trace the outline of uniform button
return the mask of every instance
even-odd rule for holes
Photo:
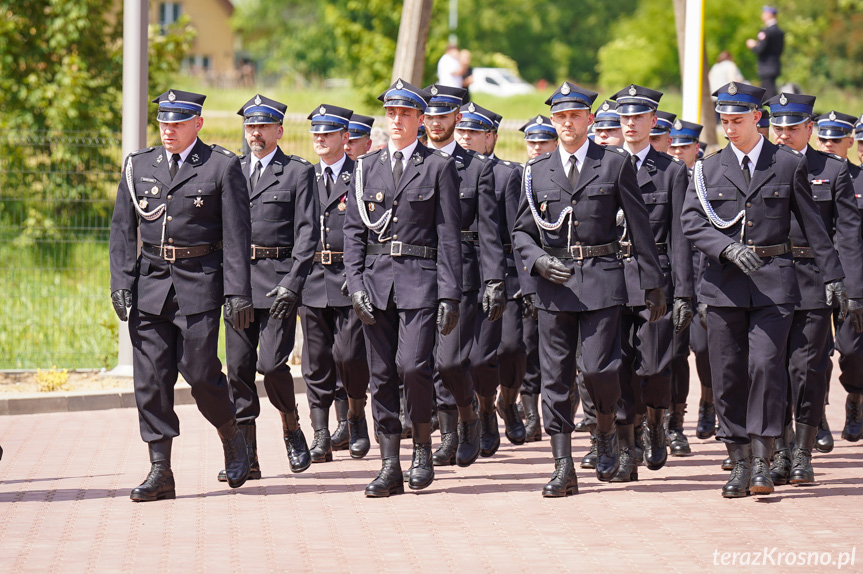
[[[330,228],[326,227],[328,228],[325,228],[325,232],[329,233],[330,232]]]
[[[250,207],[253,207],[254,205],[254,203],[252,202],[249,203]]]
[[[397,236],[398,235],[393,235],[393,238],[391,239],[396,240],[398,239]]]
[[[572,222],[573,227],[578,227],[579,225],[579,220],[578,222],[577,220]]]
[[[462,197],[464,197],[464,193],[463,192],[459,195]]]
[[[172,195],[168,195],[167,198],[169,200],[170,200],[174,197]]]
[[[393,201],[393,206],[397,206],[398,205],[398,201],[396,200]]]
[[[747,208],[751,208],[752,206],[751,202],[747,202],[746,205]]]
[[[199,194],[203,192],[202,191],[200,188],[198,191]]]
[[[583,261],[577,261],[577,265],[579,266],[583,266]]]
[[[748,240],[747,244],[748,243],[750,245],[754,245],[754,241],[752,240]]]
[[[419,194],[418,199],[422,200],[424,198],[422,197],[424,196],[420,195]]]
[[[173,238],[169,238],[168,241],[169,244],[173,244],[174,241]]]
[[[168,216],[167,219],[167,221],[170,221],[168,222],[172,221],[172,216]]]
[[[523,266],[523,270],[526,271],[529,269],[525,266],[524,268]]]
[[[723,197],[723,194],[721,193],[718,194],[719,197]]]
[[[778,196],[779,194],[778,192],[774,192],[774,196]]]
[[[751,227],[755,224],[751,221],[748,221],[747,224],[747,226]]]
[[[324,216],[327,217],[329,216],[329,212],[328,211],[324,213]]]
[[[571,203],[574,207],[577,203],[577,201],[573,199],[571,202]]]
[[[398,222],[398,217],[393,217],[393,222],[396,223]]]
[[[326,249],[329,250],[331,249],[331,245],[330,244],[326,244]]]
[[[578,241],[577,240],[576,245],[581,245],[581,243],[582,242]]]

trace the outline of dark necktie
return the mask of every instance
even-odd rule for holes
[[[746,185],[749,186],[751,181],[751,173],[749,165],[751,160],[745,155],[742,161],[743,170],[743,174]]]
[[[176,154],[172,154],[171,160],[169,168],[169,173],[172,180],[173,180],[177,173],[179,168],[179,164],[181,160],[180,155],[175,153]]]
[[[260,160],[257,160],[255,166],[254,170],[250,179],[251,188],[253,192],[260,178],[262,171],[262,165]]]
[[[635,155],[631,155],[631,162],[634,169],[637,172],[639,168],[638,163],[638,157]]]
[[[332,195],[333,188],[332,175],[333,174],[332,170],[329,166],[324,169],[325,186],[326,192],[328,197]]]
[[[576,186],[579,174],[579,171],[577,165],[577,160],[575,156],[571,155],[569,160],[570,166],[568,177],[569,182],[574,190]]]
[[[403,171],[403,167],[402,162],[403,155],[401,151],[396,151],[393,155],[395,162],[393,168],[393,176],[394,184],[397,190]]]

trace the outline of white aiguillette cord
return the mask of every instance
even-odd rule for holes
[[[132,162],[131,155],[127,161],[125,172],[127,185],[131,198],[135,210],[140,217],[148,221],[154,221],[164,214],[162,225],[161,244],[160,249],[164,249],[164,241],[167,218],[166,209],[166,205],[164,202],[151,211],[147,212],[138,204],[137,197],[134,190]]]
[[[531,165],[525,167],[524,174],[523,185],[528,203],[533,217],[538,227],[547,231],[555,231],[562,227],[565,218],[568,216],[570,220],[567,236],[567,248],[571,247],[572,219],[572,214],[573,210],[571,206],[566,206],[561,212],[556,222],[552,223],[542,219],[535,205],[532,190],[532,180]]]
[[[377,233],[379,241],[382,243],[390,238],[382,238],[391,220],[391,209],[387,209],[381,217],[376,222],[372,223],[366,211],[363,195],[363,159],[358,159],[356,170],[355,197],[356,195],[358,210],[363,224],[369,229]]]
[[[726,229],[734,225],[742,219],[745,215],[745,210],[741,210],[732,220],[722,220],[715,211],[707,198],[706,191],[706,186],[703,173],[703,161],[697,161],[695,165],[693,175],[695,182],[695,191],[701,205],[708,219],[715,228],[720,229]],[[742,240],[745,227],[741,225],[741,242]]]

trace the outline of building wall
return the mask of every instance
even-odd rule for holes
[[[230,24],[230,17],[233,12],[233,7],[229,0],[178,0],[170,4],[180,4],[182,13],[188,15],[192,24],[198,31],[190,55],[200,64],[205,56],[209,61],[209,75],[219,77],[232,74],[235,68],[234,55],[234,34]],[[150,0],[149,23],[158,25],[160,20],[160,8],[164,0]]]

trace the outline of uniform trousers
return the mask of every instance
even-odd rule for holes
[[[269,315],[269,309],[256,309],[254,311],[254,321],[244,331],[237,331],[226,323],[226,355],[231,392],[236,406],[238,424],[252,424],[260,413],[260,403],[255,382],[256,372],[263,374],[265,388],[270,402],[281,412],[289,413],[296,410],[293,379],[288,363],[294,344],[297,311],[293,310],[284,320],[276,320]]]
[[[710,357],[707,334],[707,330],[703,328],[697,314],[688,328],[690,346],[695,357],[695,362],[696,372],[699,379],[701,386],[712,387],[712,379],[710,363]]]
[[[400,402],[399,385],[403,381],[406,400],[406,417],[413,423],[430,423],[434,398],[433,371],[433,356],[436,333],[436,308],[398,309],[391,295],[386,309],[374,309],[375,325],[363,325],[370,376],[369,383],[376,434],[401,434],[402,428],[399,420]]]
[[[602,309],[578,312],[539,310],[538,322],[539,338],[539,352],[542,380],[542,403],[544,427],[548,434],[570,433],[574,430],[570,389],[575,382],[576,361],[579,370],[584,376],[585,386],[600,413],[612,414],[620,398],[621,347],[620,342],[620,306],[614,306]]]
[[[621,425],[633,424],[636,413],[647,411],[644,407],[667,409],[671,401],[671,368],[673,328],[670,311],[654,323],[649,321],[650,311],[646,306],[632,307],[624,306],[621,313],[621,332],[622,365],[620,373],[621,396],[617,411],[617,423]]]
[[[785,425],[785,409],[788,393],[788,372],[786,368],[788,341],[794,314],[793,303],[752,308],[708,307],[707,313],[712,379],[716,412],[719,425],[718,439],[726,443],[749,444],[751,435],[774,438],[781,436]]]
[[[846,320],[837,324],[835,342],[836,348],[839,353],[838,365],[840,369],[839,380],[847,393],[863,393],[863,334],[857,333],[850,320]]]
[[[786,424],[791,424],[792,417],[800,423],[817,427],[821,421],[829,382],[832,345],[831,332],[832,309],[818,309],[816,310],[795,310],[788,345],[788,371],[790,387],[785,419]]]
[[[671,372],[671,404],[686,404],[689,392],[690,380],[689,354],[690,352],[690,328],[688,327],[680,333],[673,333]]]
[[[541,391],[541,371],[539,357],[539,343],[538,320],[532,317],[522,318],[523,336],[525,348],[525,371],[521,387],[521,393],[529,395],[539,395]]]
[[[492,322],[488,321],[488,316],[482,309],[482,298],[483,290],[480,289],[477,299],[477,310],[475,314],[475,337],[470,357],[471,375],[477,395],[488,397],[496,395],[497,389],[500,384],[500,367],[499,350],[502,339],[502,319]]]
[[[491,325],[497,324],[501,335],[497,353],[499,368],[500,386],[508,388],[519,389],[525,376],[526,364],[526,350],[522,317],[523,311],[522,298],[508,300],[506,307],[501,318]]]
[[[459,406],[466,407],[473,403],[475,387],[472,365],[472,353],[477,335],[478,298],[475,290],[463,294],[459,307],[459,321],[457,326],[448,336],[442,336],[436,332],[434,374],[434,387],[436,395],[436,402],[438,410],[455,410]]]
[[[191,387],[191,392],[199,410],[212,425],[218,428],[235,416],[235,411],[225,375],[221,372],[221,363],[218,357],[218,338],[221,310],[217,309],[191,315],[181,315],[175,290],[172,285],[160,314],[141,312],[134,306],[131,311],[129,329],[133,350],[134,386],[141,436],[146,443],[179,436],[179,420],[174,410],[174,388],[179,372]]]

